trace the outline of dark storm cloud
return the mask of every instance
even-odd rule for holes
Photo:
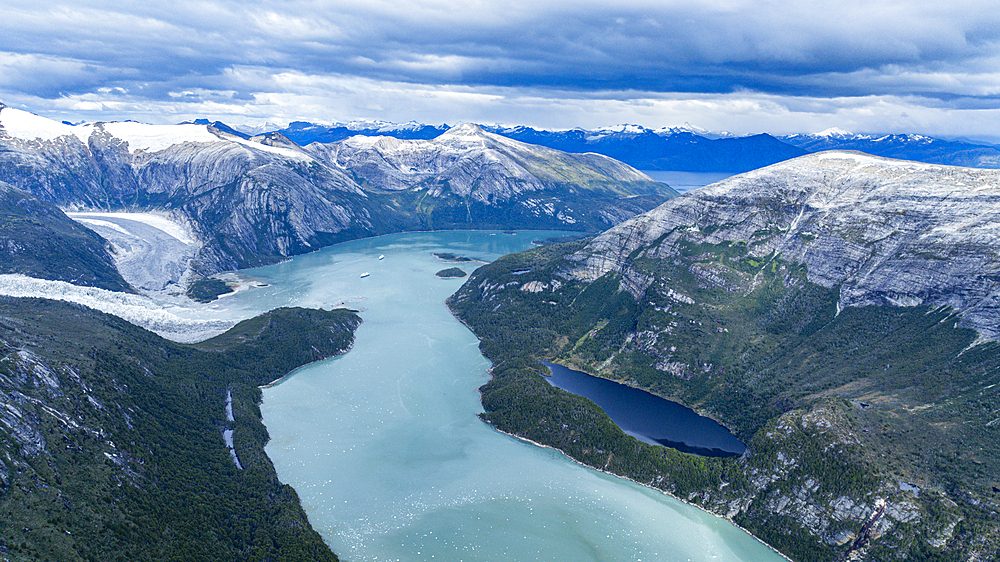
[[[422,119],[434,122],[480,119],[564,127],[626,120],[663,125],[688,121],[740,131],[796,130],[800,127],[857,127],[856,131],[914,129],[969,134],[984,123],[984,112],[1000,112],[1000,13],[986,2],[921,0],[894,3],[863,1],[660,0],[588,1],[520,0],[455,2],[451,0],[179,1],[164,4],[11,0],[0,18],[0,101],[68,119],[146,118],[160,122],[208,115],[261,118],[341,118]]]
[[[914,93],[932,97],[996,95],[991,77],[978,84],[976,76],[989,74],[998,54],[1000,19],[987,3],[755,2],[646,3],[474,2],[459,7],[450,2],[182,2],[160,7],[129,3],[49,4],[42,2],[16,4],[7,10],[0,26],[9,74],[0,82],[5,89],[21,89],[45,95],[83,93],[98,87],[118,87],[152,97],[185,88],[227,88],[225,70],[245,65],[320,75],[342,75],[425,84],[718,93],[748,90],[766,93],[829,96]],[[32,72],[32,64],[45,62],[62,68],[55,72]],[[967,77],[950,80],[927,80],[938,75]]]

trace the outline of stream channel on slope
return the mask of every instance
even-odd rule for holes
[[[216,306],[233,311],[264,310],[280,306],[348,307],[360,310],[364,322],[357,331],[354,348],[343,356],[309,365],[264,391],[262,412],[271,440],[266,449],[282,481],[295,487],[311,522],[337,554],[345,561],[631,561],[777,561],[783,558],[732,524],[659,492],[576,464],[560,453],[501,434],[476,417],[482,410],[477,389],[488,380],[488,362],[479,352],[477,338],[451,315],[444,302],[465,280],[436,278],[436,271],[457,265],[469,273],[480,263],[447,264],[432,255],[438,251],[487,260],[531,247],[532,240],[566,233],[433,232],[394,235],[343,243],[275,265],[240,273],[269,285],[223,297]]]

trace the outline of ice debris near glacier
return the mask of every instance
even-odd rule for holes
[[[202,245],[189,227],[165,214],[133,212],[68,212],[68,216],[99,234],[111,243],[113,256],[117,268],[125,280],[134,287],[143,291],[159,291],[171,289],[175,292],[183,292],[192,271],[191,263]]]

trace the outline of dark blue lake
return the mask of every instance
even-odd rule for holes
[[[641,390],[552,363],[544,362],[553,374],[545,379],[554,386],[589,399],[601,407],[616,424],[625,432],[648,444],[668,446],[681,451],[702,456],[721,457],[741,455],[747,447],[725,428],[710,418],[705,417],[682,405]]]

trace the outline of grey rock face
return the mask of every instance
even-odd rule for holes
[[[610,229],[573,257],[578,265],[568,274],[583,280],[593,280],[610,271],[628,271],[634,251],[643,257],[665,259],[677,254],[681,241],[697,243],[746,242],[753,256],[764,257],[774,253],[789,261],[807,265],[809,280],[825,287],[840,286],[840,307],[880,304],[949,306],[961,316],[960,325],[976,329],[982,338],[994,340],[1000,337],[1000,262],[996,246],[1000,231],[1000,172],[905,162],[846,152],[829,152],[803,157],[725,180],[675,199]]]
[[[195,257],[198,247],[197,243],[186,243],[150,225],[123,217],[71,212],[68,216],[94,231],[111,243],[117,269],[132,286],[143,291],[161,291],[171,284],[183,285],[189,262]]]
[[[308,150],[319,158],[335,161],[341,167],[352,170],[366,184],[389,190],[402,190],[428,186],[434,196],[446,192],[483,202],[505,201],[522,192],[541,191],[554,184],[602,185],[614,182],[650,182],[649,178],[628,166],[610,158],[595,154],[571,154],[519,142],[484,131],[474,124],[463,124],[455,127],[431,141],[397,139],[390,137],[351,137],[335,145],[309,145]]]
[[[134,123],[102,123],[77,127],[59,124],[12,108],[0,108],[0,180],[70,210],[153,210],[171,212],[179,221],[191,224],[202,244],[194,264],[201,274],[268,263],[343,240],[398,231],[437,228],[527,227],[601,230],[658,204],[674,192],[622,163],[594,154],[575,155],[529,145],[484,132],[474,125],[461,125],[432,141],[401,141],[391,138],[353,137],[335,144],[314,144],[304,149],[278,133],[246,139],[206,125],[153,126]]]

